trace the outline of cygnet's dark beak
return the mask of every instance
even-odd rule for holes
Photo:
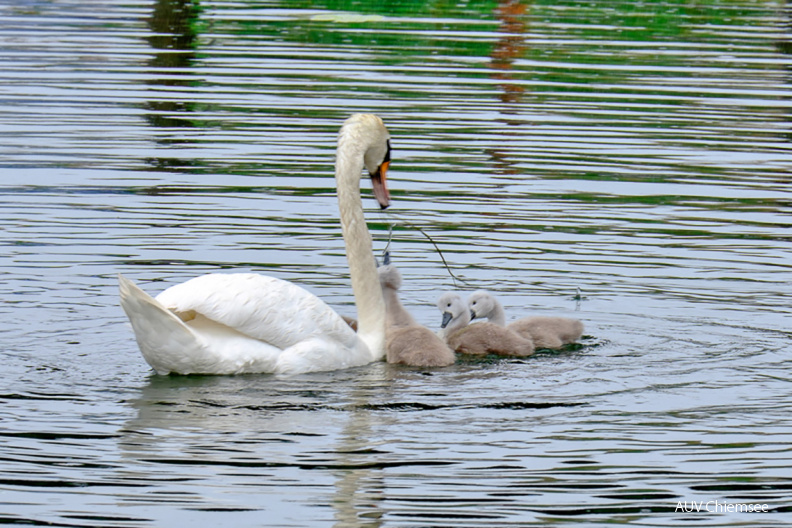
[[[471,312],[471,319],[476,319],[477,317],[477,315],[475,311],[471,309],[470,314]]]
[[[377,169],[376,173],[370,175],[374,195],[382,210],[390,206],[390,201],[389,192],[387,186],[387,172],[390,161],[384,161]]]
[[[383,265],[390,265],[391,262],[390,253],[389,251],[385,251],[383,255]]]
[[[451,313],[447,312],[443,312],[441,327],[441,328],[445,328],[452,319],[453,317]]]

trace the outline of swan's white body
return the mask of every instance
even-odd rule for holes
[[[208,274],[169,288],[153,299],[127,279],[120,277],[123,305],[128,314],[145,360],[159,373],[196,373],[229,374],[267,372],[286,374],[336,369],[365,364],[377,359],[342,318],[319,298],[294,284],[276,278],[255,274]]]
[[[318,297],[298,286],[276,278],[255,274],[211,274],[198,277],[167,289],[154,299],[124,277],[119,276],[121,303],[130,320],[139,346],[146,361],[160,374],[220,374],[265,373],[291,374],[347,368],[382,359],[385,353],[385,308],[373,254],[371,238],[366,225],[360,195],[361,170],[365,166],[371,174],[377,199],[382,207],[387,207],[389,199],[384,179],[389,160],[389,136],[380,119],[374,115],[356,114],[346,121],[339,135],[336,163],[336,179],[342,228],[358,314],[358,333],[354,332],[342,318]]]

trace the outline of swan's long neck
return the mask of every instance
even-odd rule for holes
[[[386,311],[378,276],[372,246],[372,240],[366,223],[360,193],[360,183],[365,145],[361,143],[361,138],[351,134],[344,134],[343,130],[339,140],[336,162],[336,181],[341,222],[352,286],[354,293],[358,319],[358,334],[368,347],[375,359],[379,359],[385,355],[385,329]]]

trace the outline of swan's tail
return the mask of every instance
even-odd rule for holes
[[[120,302],[132,325],[139,346],[145,360],[160,374],[166,374],[173,371],[181,373],[180,364],[188,357],[204,347],[202,340],[184,322],[128,279],[119,274]]]

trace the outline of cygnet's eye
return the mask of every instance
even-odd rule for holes
[[[472,303],[472,305],[476,305],[477,301],[474,300]]]

